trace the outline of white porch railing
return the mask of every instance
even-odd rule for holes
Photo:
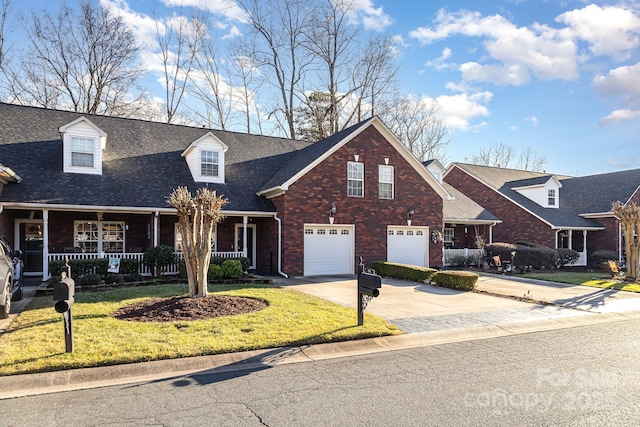
[[[48,261],[64,260],[67,258],[73,260],[107,258],[134,259],[138,260],[138,272],[144,276],[151,276],[152,274],[151,268],[143,262],[144,253],[105,253],[101,254],[95,253],[50,253],[48,256]],[[244,256],[242,251],[234,251],[232,252],[216,252],[212,253],[212,257],[231,258],[236,258]],[[177,264],[176,264],[165,267],[163,274],[166,275],[171,275],[178,274]],[[184,259],[184,256],[182,252],[175,252],[176,257],[180,260]]]
[[[468,259],[472,258],[475,263],[484,253],[484,250],[480,249],[474,249],[464,248],[462,249],[443,249],[444,254],[443,261],[444,266],[448,266],[452,265],[454,260],[457,258],[463,257]]]

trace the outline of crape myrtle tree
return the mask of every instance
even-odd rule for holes
[[[167,203],[176,209],[179,221],[178,227],[182,237],[182,246],[188,282],[190,297],[208,296],[207,275],[212,253],[212,238],[214,225],[222,219],[221,208],[227,203],[227,199],[222,195],[218,196],[216,192],[204,187],[197,190],[194,197],[186,187],[177,187],[167,198]]]
[[[635,202],[628,204],[624,204],[619,201],[612,204],[612,212],[620,222],[622,232],[624,239],[627,268],[627,280],[635,281],[639,277],[640,265],[640,208]]]

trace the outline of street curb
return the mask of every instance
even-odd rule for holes
[[[164,381],[179,377],[267,369],[279,365],[323,360],[459,342],[502,337],[615,322],[627,321],[640,318],[640,310],[600,314],[594,313],[576,316],[542,320],[490,325],[468,328],[454,329],[322,344],[291,348],[290,347],[175,359],[41,373],[0,377],[0,399],[6,399],[59,392],[154,381]]]

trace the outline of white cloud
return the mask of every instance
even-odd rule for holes
[[[447,47],[442,50],[440,57],[425,63],[425,66],[433,68],[437,70],[449,69],[452,65],[446,62],[451,56],[452,52],[450,48]]]
[[[382,6],[376,8],[374,5],[372,0],[353,0],[350,4],[350,8],[348,12],[350,19],[356,22],[361,21],[366,30],[383,31],[393,23],[393,19],[389,15],[385,13]]]
[[[619,169],[627,169],[635,167],[637,163],[637,158],[632,155],[627,155],[622,161],[615,159],[611,158],[607,158],[606,161],[609,165]]]
[[[109,8],[116,16],[120,16],[127,27],[131,29],[136,39],[140,44],[144,48],[156,49],[158,47],[156,39],[156,27],[157,23],[155,19],[145,14],[133,11],[125,0],[100,0],[101,5]],[[161,30],[164,24],[159,23]]]
[[[640,110],[621,109],[619,110],[615,110],[607,116],[603,118],[599,121],[599,125],[604,126],[617,123],[626,120],[630,120],[640,118]]]
[[[446,95],[438,96],[435,100],[438,106],[437,114],[448,127],[463,130],[468,130],[472,119],[489,115],[489,111],[485,104],[489,102],[492,96],[491,92],[482,92],[473,94],[465,93],[453,95]]]
[[[435,21],[436,25],[434,29],[422,27],[411,32],[410,36],[425,44],[457,35],[482,38],[488,57],[485,61],[495,61],[490,63],[468,62],[459,66],[464,80],[489,82],[502,85],[520,85],[528,82],[533,75],[541,79],[575,79],[578,75],[576,45],[572,38],[573,33],[565,29],[556,29],[535,23],[529,27],[518,27],[500,15],[483,17],[480,13],[463,10],[452,14],[440,9]]]
[[[599,75],[594,78],[593,83],[594,89],[602,96],[622,96],[626,98],[626,105],[632,105],[635,103],[640,103],[640,61],[634,65],[627,66],[623,66],[610,70],[607,75]]]
[[[600,96],[607,97],[613,96],[622,98],[622,108],[615,110],[605,117],[600,120],[599,124],[603,126],[620,122],[626,120],[640,119],[640,61],[634,65],[619,67],[609,71],[608,75],[599,75],[594,78],[592,86]]]
[[[529,117],[525,117],[524,120],[530,123],[532,127],[537,127],[538,123],[538,118],[535,116],[531,116]]]
[[[162,0],[162,2],[165,6],[172,7],[192,7],[207,11],[219,16],[230,21],[246,22],[246,15],[242,9],[232,0]]]
[[[632,10],[614,6],[607,6],[601,7],[593,3],[581,9],[576,9],[559,15],[555,20],[569,26],[575,34],[575,37],[588,42],[590,51],[595,55],[608,55],[614,57],[628,57],[629,52],[637,48],[640,44],[640,18]]]

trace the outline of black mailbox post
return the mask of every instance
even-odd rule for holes
[[[71,308],[74,302],[75,284],[73,279],[71,279],[70,268],[67,262],[62,268],[61,273],[61,281],[54,284],[53,293],[53,298],[55,302],[54,309],[59,313],[63,313],[65,340],[65,350],[68,354],[74,351],[73,329],[72,322],[72,315]]]
[[[362,326],[364,323],[364,311],[370,300],[375,297],[378,297],[380,293],[379,289],[381,288],[381,276],[374,273],[368,273],[364,271],[364,265],[361,256],[358,268],[358,274],[357,278],[358,290],[358,326]]]

